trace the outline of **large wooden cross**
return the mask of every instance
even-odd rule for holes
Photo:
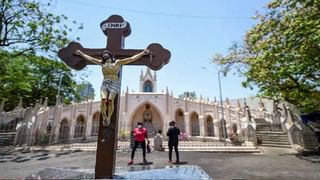
[[[143,51],[143,49],[124,49],[124,38],[130,35],[131,31],[130,24],[124,20],[120,15],[113,15],[101,23],[100,26],[102,30],[107,37],[107,43],[106,48],[92,49],[84,48],[78,43],[72,42],[65,48],[63,48],[58,52],[58,56],[68,65],[72,68],[77,70],[81,70],[87,65],[92,63],[83,59],[79,56],[75,55],[75,51],[79,49],[86,54],[98,59],[101,59],[101,53],[105,50],[109,50],[116,59],[120,59],[130,57]],[[103,119],[100,110],[100,117],[98,138],[96,155],[95,178],[112,178],[114,172],[116,153],[117,134],[118,122],[119,100],[120,96],[118,91],[118,95],[115,97],[114,112],[111,117],[110,124],[108,127],[103,127],[102,123]],[[151,52],[151,54],[144,56],[137,61],[133,62],[132,65],[145,65],[154,70],[159,70],[164,65],[168,63],[171,55],[169,51],[157,43],[152,43],[147,47]],[[101,141],[104,137],[106,134],[107,138],[106,144]],[[119,75],[121,77],[121,71]]]

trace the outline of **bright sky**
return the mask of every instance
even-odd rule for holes
[[[152,43],[160,43],[162,46],[171,51],[171,57],[170,62],[157,72],[157,90],[160,92],[168,87],[169,91],[173,91],[174,96],[176,97],[186,91],[195,91],[198,97],[201,95],[206,98],[207,96],[211,100],[215,97],[219,98],[219,86],[216,66],[209,61],[215,53],[226,53],[233,41],[241,41],[246,31],[252,27],[256,21],[251,18],[255,15],[256,11],[263,12],[267,0],[183,0],[161,0],[161,1],[149,0],[55,0],[54,13],[64,14],[71,19],[83,23],[85,29],[75,32],[74,37],[79,35],[82,46],[88,48],[102,48],[106,46],[106,38],[100,28],[100,23],[113,14],[121,15],[124,19],[130,23],[132,32],[130,36],[125,39],[125,48],[130,49],[143,49]],[[224,100],[227,96],[231,99],[242,98],[255,95],[256,91],[243,88],[241,84],[242,79],[231,74],[226,77],[221,78],[222,95]],[[123,90],[128,86],[130,91],[139,91],[139,77],[142,68],[145,72],[145,67],[141,66],[132,66],[123,68],[122,85]],[[90,74],[87,80],[92,83],[96,94],[95,100],[99,99],[99,89],[102,81],[101,66],[89,66],[86,70]]]

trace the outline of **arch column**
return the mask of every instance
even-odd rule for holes
[[[190,125],[190,113],[189,112],[185,112],[184,114],[185,126],[185,132],[189,135],[191,136]]]
[[[214,126],[214,133],[215,137],[221,137],[222,136],[220,121],[216,120],[214,122],[213,120]]]
[[[52,134],[53,132],[52,136],[52,139],[50,143],[54,143],[54,144],[58,142],[60,134],[60,132],[61,122],[57,121],[59,122],[56,122],[54,126],[56,127],[53,127]]]
[[[162,132],[163,130],[162,134],[164,135],[165,138],[166,136],[166,134],[168,130],[168,122],[167,118],[164,118],[163,121],[163,129]]]
[[[199,124],[200,128],[199,126],[200,130],[200,136],[205,136],[205,128],[204,117],[205,116],[201,115],[199,117]]]
[[[86,139],[91,136],[92,124],[93,119],[93,115],[88,115],[87,117],[85,131],[85,137]]]
[[[74,120],[71,120],[70,124],[69,133],[69,137],[68,142],[72,141],[74,138],[75,125],[77,120],[78,119],[72,119]]]

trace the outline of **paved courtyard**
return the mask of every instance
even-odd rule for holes
[[[313,180],[320,179],[320,165],[318,156],[301,157],[287,150],[276,148],[262,148],[262,153],[220,153],[198,152],[181,152],[181,159],[185,165],[198,165],[210,175],[214,179],[303,179]],[[7,147],[0,150],[0,179],[24,178],[47,168],[61,168],[84,169],[94,169],[95,163],[95,152],[80,151],[50,151],[40,150],[34,151],[19,149],[14,149]],[[150,165],[145,166],[139,165],[127,166],[127,162],[130,156],[130,152],[125,151],[117,152],[116,171],[121,170],[145,170],[158,168],[162,168],[168,166],[167,159],[167,152],[153,152],[147,155]],[[142,160],[141,155],[141,151],[137,151],[135,161],[138,165]]]

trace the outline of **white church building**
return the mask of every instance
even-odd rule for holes
[[[170,121],[174,120],[176,124],[188,139],[193,140],[207,141],[224,139],[226,137],[231,140],[233,135],[242,137],[247,141],[268,145],[271,140],[273,145],[285,147],[299,147],[297,145],[306,147],[306,142],[313,142],[312,147],[317,147],[314,132],[301,123],[297,115],[294,115],[290,109],[284,105],[280,112],[272,100],[256,98],[248,98],[244,101],[236,100],[231,102],[227,99],[223,102],[223,106],[215,100],[209,103],[207,99],[200,98],[196,100],[192,100],[187,97],[182,99],[173,96],[173,93],[167,89],[163,92],[157,92],[157,78],[156,73],[148,69],[145,72],[141,71],[140,80],[140,88],[139,92],[129,92],[128,88],[121,94],[120,101],[120,106],[118,114],[118,136],[125,132],[127,136],[131,132],[138,122],[142,122],[147,129],[151,138],[160,130],[165,133],[167,130]],[[96,140],[98,134],[100,114],[100,101],[89,101],[67,105],[61,104],[51,107],[47,106],[47,99],[43,102],[39,102],[34,107],[22,108],[22,101],[13,111],[7,112],[3,111],[4,103],[3,101],[0,106],[0,146],[5,144],[24,145],[32,145],[52,143],[69,143]],[[281,137],[281,139],[269,138],[274,136]]]
[[[140,80],[140,92],[129,92],[128,88],[120,96],[119,120],[118,124],[119,132],[129,132],[136,126],[137,122],[143,122],[151,137],[155,135],[159,130],[166,132],[170,121],[174,120],[182,132],[189,136],[203,136],[220,137],[222,132],[219,120],[221,117],[221,108],[217,102],[209,102],[203,99],[193,100],[186,98],[182,99],[173,97],[173,92],[169,93],[168,89],[163,92],[157,92],[157,79],[156,72],[148,69],[145,72],[141,71]],[[83,139],[95,139],[98,134],[100,107],[100,101],[89,101],[87,102],[78,103],[67,105],[61,104],[54,107],[48,107],[46,102],[37,104],[36,106],[24,109],[19,105],[14,111],[6,113],[6,117],[2,116],[3,124],[10,121],[20,115],[22,120],[18,126],[17,134],[15,138],[15,144],[20,144],[27,141],[31,143],[35,141],[36,135],[38,132],[55,135],[49,139],[55,142],[73,142]],[[240,126],[240,116],[245,116],[243,112],[236,120],[236,117],[228,118],[228,111],[225,110],[227,122],[227,127],[230,126],[231,121],[238,126]],[[23,130],[26,124],[32,125],[31,130]],[[226,107],[232,107],[226,104]],[[28,131],[28,135],[24,134]]]
[[[159,130],[166,131],[170,121],[174,120],[181,131],[192,136],[211,136],[218,135],[219,130],[214,128],[214,124],[218,119],[213,114],[213,105],[206,101],[201,99],[196,101],[192,101],[186,98],[185,99],[181,99],[173,97],[173,92],[169,93],[168,88],[163,92],[157,92],[157,81],[156,72],[151,72],[148,68],[144,74],[141,70],[140,81],[140,92],[129,92],[128,88],[121,97],[119,118],[120,122],[119,127],[130,131],[138,122],[143,122],[145,127],[148,129],[149,134],[155,134]]]

